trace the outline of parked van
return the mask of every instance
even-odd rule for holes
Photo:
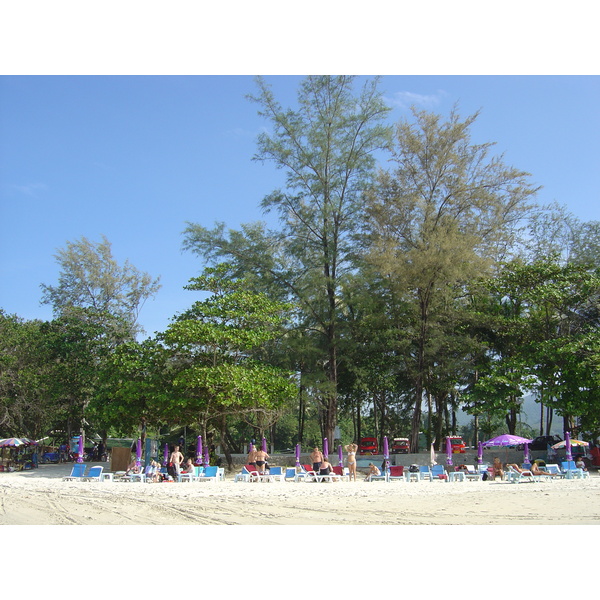
[[[359,442],[359,455],[371,455],[378,454],[378,445],[376,437],[362,437]]]
[[[450,440],[452,449],[452,453],[466,453],[466,447],[462,437],[458,436],[447,436]]]
[[[409,453],[410,444],[408,438],[394,438],[391,447],[391,453],[394,454]]]

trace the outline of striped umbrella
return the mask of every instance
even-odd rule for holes
[[[10,438],[2,439],[0,441],[0,447],[18,447],[27,445],[26,441],[25,443],[21,438],[16,438],[12,437],[14,438]]]
[[[571,439],[570,441],[570,445],[573,446],[580,446],[585,447],[589,446],[589,443],[581,440],[575,439]],[[565,448],[566,446],[566,440],[557,443],[550,447],[553,449],[558,449]]]

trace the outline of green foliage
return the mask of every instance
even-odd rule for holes
[[[410,350],[404,354],[406,370],[414,389],[411,447],[416,450],[421,422],[421,406],[425,392],[433,393],[439,405],[444,395],[449,401],[458,382],[457,371],[475,348],[454,324],[464,308],[465,283],[490,269],[500,249],[505,249],[514,239],[514,223],[527,211],[529,198],[537,191],[527,182],[528,174],[505,165],[500,157],[489,157],[490,144],[472,144],[469,131],[477,115],[462,120],[454,110],[446,122],[438,115],[413,109],[414,124],[404,120],[397,125],[396,143],[392,151],[393,170],[379,173],[376,185],[367,197],[367,219],[364,230],[367,258],[382,280],[387,280],[393,300],[405,309],[410,325],[401,332],[409,340]]]
[[[0,309],[0,437],[23,436],[38,439],[52,422],[53,414],[53,405],[48,402],[49,364],[47,357],[42,350],[43,338],[40,321],[25,321],[15,315],[9,315]]]
[[[110,314],[127,324],[131,335],[140,329],[135,324],[140,310],[146,300],[155,295],[160,287],[158,278],[153,280],[147,273],[141,272],[128,262],[120,267],[112,255],[111,245],[104,236],[101,243],[94,243],[83,237],[75,242],[68,242],[65,248],[58,251],[56,258],[61,269],[58,284],[54,286],[42,284],[42,302],[53,306],[55,314],[59,315],[73,307],[93,309],[98,314]]]
[[[389,111],[383,100],[376,80],[368,81],[358,93],[354,91],[355,77],[306,77],[299,88],[296,108],[283,108],[263,79],[257,79],[258,94],[250,98],[259,105],[259,113],[267,122],[270,131],[259,136],[256,160],[271,162],[286,173],[286,189],[273,191],[262,202],[265,211],[274,211],[279,215],[280,230],[265,232],[262,226],[243,226],[241,232],[230,232],[225,236],[223,225],[210,232],[198,225],[189,225],[185,247],[211,260],[225,259],[232,262],[236,275],[243,276],[254,289],[268,291],[270,296],[292,300],[296,307],[296,327],[300,333],[289,340],[295,349],[295,367],[318,386],[310,397],[319,399],[323,430],[330,436],[337,420],[338,350],[344,333],[340,330],[343,310],[342,290],[354,267],[355,244],[353,237],[359,227],[362,195],[374,172],[374,152],[388,146],[391,130],[383,121]]]
[[[170,356],[169,364],[175,396],[162,398],[166,401],[159,409],[160,413],[172,419],[176,414],[185,420],[205,424],[208,420],[224,414],[259,413],[266,415],[297,394],[291,373],[252,358],[268,342],[282,334],[281,325],[291,305],[271,300],[263,294],[246,291],[245,281],[231,279],[229,264],[206,269],[202,277],[194,279],[188,289],[211,292],[211,296],[196,303],[175,321],[160,338]]]

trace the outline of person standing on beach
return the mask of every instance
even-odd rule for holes
[[[171,455],[170,460],[172,464],[173,472],[173,477],[175,481],[179,481],[179,478],[181,470],[181,465],[184,459],[183,454],[179,450],[179,446],[175,446],[172,454]]]
[[[256,458],[255,462],[257,469],[260,474],[264,474],[266,461],[270,457],[267,453],[261,449],[259,451],[258,448],[255,452],[255,458]]]
[[[353,478],[356,482],[356,470],[357,466],[356,459],[356,453],[359,447],[353,443],[344,447],[348,454],[347,461],[348,462],[349,478],[350,482]]]
[[[320,470],[321,464],[323,461],[323,455],[319,448],[315,447],[310,455],[310,458],[312,462],[313,471],[317,474]]]
[[[247,464],[254,467],[256,466],[256,447],[252,444],[249,451],[247,460]]]

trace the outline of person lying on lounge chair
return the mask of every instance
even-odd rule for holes
[[[519,473],[523,474],[526,476],[528,476],[532,474],[532,470],[528,469],[524,469],[520,467],[516,464],[507,464],[507,468],[511,467],[516,471]]]
[[[540,475],[555,476],[559,477],[562,475],[559,473],[552,473],[541,469],[537,462],[533,462],[531,467],[531,471],[535,476]]]

